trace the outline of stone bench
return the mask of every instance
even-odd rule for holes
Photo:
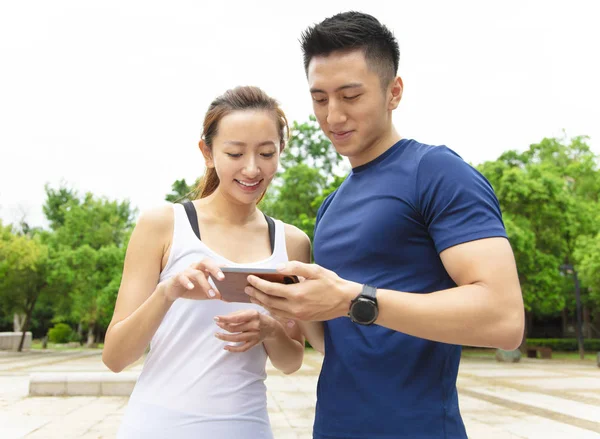
[[[118,374],[110,372],[69,372],[67,373],[34,373],[30,375],[29,388],[29,396],[130,396],[140,372],[122,372]]]
[[[0,332],[0,350],[4,350],[17,351],[22,337],[23,332]],[[31,348],[32,338],[32,333],[28,331],[25,336],[23,347],[24,351],[26,348],[27,350]]]
[[[548,347],[534,346],[527,346],[526,350],[527,352],[527,357],[530,358],[537,358],[537,352],[539,352],[542,359],[551,359],[552,357],[552,349]]]

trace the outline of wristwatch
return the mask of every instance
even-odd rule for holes
[[[361,293],[356,298],[351,301],[350,309],[348,313],[349,318],[355,323],[363,325],[370,325],[378,318],[378,306],[376,296],[377,289],[371,285],[364,284]]]

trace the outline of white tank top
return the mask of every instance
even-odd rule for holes
[[[143,369],[131,396],[118,436],[122,438],[142,437],[149,438],[244,438],[253,439],[272,438],[266,406],[265,368],[267,355],[261,343],[244,353],[232,353],[223,349],[225,343],[213,335],[222,331],[213,320],[215,316],[228,314],[238,310],[253,309],[266,312],[262,307],[253,304],[229,303],[218,300],[201,300],[177,299],[170,308],[152,339]],[[160,281],[167,279],[206,257],[228,266],[241,266],[217,254],[196,237],[192,229],[182,204],[174,204],[174,232],[168,261],[160,276]],[[288,260],[283,223],[275,219],[275,237],[273,254],[266,260],[242,265],[260,268],[273,268],[278,264]]]

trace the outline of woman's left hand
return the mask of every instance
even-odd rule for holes
[[[228,342],[242,343],[238,345],[226,345],[223,349],[233,352],[244,352],[270,338],[274,337],[279,329],[283,330],[282,324],[272,317],[261,313],[256,310],[251,309],[239,311],[223,316],[215,316],[216,325],[228,333],[216,333],[215,336],[219,339]]]

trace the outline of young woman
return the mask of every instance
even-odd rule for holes
[[[118,438],[272,438],[266,405],[265,368],[267,355],[274,366],[285,373],[295,372],[302,364],[304,343],[299,327],[292,321],[278,321],[258,305],[224,302],[210,277],[223,279],[219,266],[248,266],[258,268],[272,268],[288,259],[309,262],[310,244],[307,236],[299,229],[263,215],[256,207],[276,172],[289,129],[286,118],[276,102],[257,87],[238,87],[213,100],[205,117],[200,148],[205,158],[207,169],[200,192],[200,198],[186,205],[177,204],[165,206],[142,214],[129,242],[122,281],[113,317],[105,338],[103,361],[112,371],[119,372],[140,358],[149,344],[151,348],[132,395],[119,432]]]

